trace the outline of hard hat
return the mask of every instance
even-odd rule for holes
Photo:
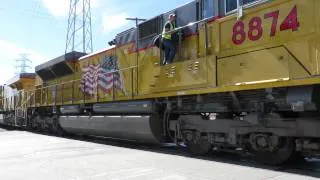
[[[169,18],[177,16],[173,13],[169,15]]]

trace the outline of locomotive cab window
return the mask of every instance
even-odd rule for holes
[[[149,37],[152,36],[156,35],[160,33],[161,25],[160,23],[161,21],[160,17],[155,17],[157,18],[152,19],[140,24],[139,27],[139,39],[141,40]]]
[[[153,39],[156,35],[160,34],[161,30],[162,17],[160,16],[161,17],[156,17],[147,21],[143,22],[144,23],[139,24],[139,45],[138,49],[144,48],[151,47],[149,46],[153,45]]]
[[[234,13],[240,5],[241,6],[246,7],[250,7],[256,5],[267,2],[268,1],[270,0],[225,0],[225,14],[227,14]]]
[[[214,0],[202,0],[200,5],[201,9],[201,19],[209,18],[214,16]]]
[[[238,5],[237,6],[238,2],[237,1],[239,0],[225,0],[225,13],[227,14],[235,11],[236,10]]]

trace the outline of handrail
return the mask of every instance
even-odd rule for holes
[[[216,17],[210,17],[198,21],[192,22],[186,25],[179,27],[167,32],[163,33],[156,34],[158,35],[156,36],[161,36],[165,34],[171,34],[181,30],[182,29],[192,26],[196,24],[199,24],[213,19]],[[79,81],[81,81],[81,79],[75,79],[77,80],[73,80],[61,83],[57,83],[47,86],[40,88],[35,89],[27,91],[23,90],[17,91],[17,93],[24,92],[22,91],[29,93],[29,92],[33,92],[37,90],[42,90],[44,88],[48,88],[53,87],[59,85],[71,83]],[[114,73],[123,71],[139,67],[137,66],[130,66],[130,67],[117,70],[113,71],[109,71],[108,73]]]
[[[31,99],[31,96],[34,95],[34,96],[36,95],[36,91],[45,89],[46,88],[56,87],[60,85],[70,84],[72,83],[81,81],[83,79],[74,79],[76,80],[72,80],[65,82],[52,84],[52,85],[45,86],[38,88],[27,91],[25,90],[21,90],[17,91],[17,94],[20,93],[26,92],[27,94],[30,93],[30,94],[27,98]],[[161,36],[165,34],[171,34],[179,31],[185,28],[196,25],[201,23],[206,22],[215,18],[216,17],[210,17],[198,21],[192,22],[186,25],[179,27],[167,32],[163,33],[159,33],[158,36]],[[110,71],[107,73],[113,73],[120,72],[136,68],[139,66],[131,66],[129,67],[117,70]],[[10,97],[15,97],[15,95],[14,95]],[[4,96],[3,99],[5,98]],[[154,35],[153,33],[152,35]],[[34,103],[36,103],[35,101]]]
[[[56,87],[54,86],[60,85],[67,84],[80,81],[83,79],[74,79],[76,80],[71,80],[66,82],[58,83],[47,86],[41,87],[43,88],[38,88],[31,90],[28,91],[22,90],[17,91],[17,93],[24,92],[33,92],[39,90],[41,90],[45,88]],[[125,71],[131,69],[137,68],[139,66],[131,66],[129,67],[113,71],[108,71],[108,73],[113,73]],[[15,96],[10,96],[13,97]]]
[[[144,40],[155,36],[159,34],[156,33],[152,33],[152,34],[146,36],[142,38],[139,38],[139,41],[143,41]]]
[[[210,18],[206,18],[198,21],[192,22],[189,23],[189,24],[179,27],[176,28],[170,31],[163,33],[163,32],[157,35],[157,36],[161,36],[167,34],[172,34],[176,32],[181,30],[182,29],[198,24],[211,20],[217,17],[208,17]]]
[[[38,88],[27,91],[23,90],[17,91],[17,94],[22,93],[26,93],[27,95],[27,99],[31,100],[31,96],[33,96],[35,97],[37,93],[37,91],[41,91],[45,90],[47,91],[52,87],[57,87],[63,85],[69,84],[73,84],[82,80],[83,79],[74,79],[76,80],[72,80],[65,82],[57,83],[47,86],[45,86]],[[109,71],[107,72],[112,74],[117,72],[121,72],[129,70],[133,71],[133,69],[139,67],[137,66],[131,66],[129,67],[117,70]],[[36,104],[36,101],[32,103]],[[41,100],[40,105],[42,102]],[[72,89],[74,88],[73,86]],[[14,95],[13,97],[15,97]],[[62,101],[63,103],[63,100]]]
[[[179,56],[181,56],[181,52],[182,38],[181,30],[186,28],[192,26],[202,23],[209,22],[209,21],[213,21],[219,18],[221,16],[214,16],[206,18],[197,21],[191,22],[186,25],[179,27],[176,28],[167,32],[163,32],[157,35],[154,40],[160,38],[161,38],[161,36],[168,34],[172,34],[176,32],[179,32],[179,43],[178,50],[177,52]],[[205,41],[205,45],[206,51],[205,55],[207,55],[208,40],[207,33],[207,26],[205,25],[206,30],[205,31],[205,37],[206,37]],[[199,46],[197,50],[199,51]]]

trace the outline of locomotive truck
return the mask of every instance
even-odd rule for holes
[[[213,149],[224,151],[243,151],[250,152],[261,162],[269,164],[280,164],[299,157],[316,156],[320,154],[320,76],[320,0],[195,0],[169,12],[158,15],[127,30],[116,35],[113,46],[91,54],[76,52],[69,52],[36,67],[35,72],[21,74],[10,80],[2,89],[0,108],[3,115],[3,124],[31,129],[45,130],[61,135],[65,133],[108,137],[133,141],[138,143],[157,144],[168,142],[184,144],[187,150],[194,154],[205,154]],[[171,32],[179,34],[175,59],[171,64],[163,65],[164,51],[155,45],[154,40],[162,34],[163,26],[170,13],[175,13],[177,28]]]

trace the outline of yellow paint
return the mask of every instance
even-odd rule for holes
[[[278,79],[289,79],[291,73],[293,74],[299,73],[295,78],[300,78],[309,76],[304,71],[304,75],[296,71],[303,69],[295,61],[293,57],[290,55],[286,49],[282,47],[277,47],[279,48],[266,49],[229,57],[218,59],[218,85],[224,86],[233,84],[250,82],[267,80]],[[291,72],[291,68],[294,70]]]
[[[42,98],[35,98],[36,104],[49,105],[54,103],[52,95],[52,88],[57,87],[57,104],[76,104],[115,101],[139,99],[202,94],[280,87],[298,86],[316,84],[320,83],[320,36],[320,0],[277,0],[243,10],[245,15],[240,19],[244,24],[246,37],[243,43],[238,45],[234,44],[232,40],[233,27],[237,21],[236,13],[212,22],[199,24],[198,35],[194,35],[184,39],[175,58],[174,63],[164,66],[160,65],[160,56],[164,55],[158,48],[154,47],[135,52],[136,48],[134,43],[125,45],[93,55],[83,59],[79,63],[79,68],[76,63],[74,68],[79,70],[72,75],[47,82],[50,87],[36,92]],[[105,57],[117,55],[119,72],[123,80],[124,91],[117,90],[106,93],[101,90],[91,96],[83,94],[80,89],[80,80],[82,76],[82,70],[85,66],[100,64]],[[299,26],[297,31],[288,30],[280,31],[280,25],[295,5],[297,7]],[[248,28],[250,20],[255,17],[261,17],[263,33],[260,39],[253,41],[248,38]],[[275,36],[270,36],[272,18],[264,18],[265,14],[279,10],[279,16]],[[34,106],[34,100],[30,100],[30,106]],[[30,91],[27,96],[32,96],[34,92]],[[37,80],[37,85],[42,83]],[[257,31],[252,33],[256,35]]]
[[[194,88],[203,86],[207,84],[207,67],[205,58],[199,58],[199,59],[180,62],[164,66],[161,67],[160,74],[158,79],[153,90],[154,92],[158,92],[172,90],[191,88]]]
[[[218,27],[221,32],[220,38],[220,42],[215,42],[221,44],[221,55],[230,55],[257,49],[262,48],[267,44],[272,44],[272,46],[276,46],[280,45],[289,41],[303,39],[315,33],[315,11],[311,10],[314,8],[315,2],[314,0],[305,1],[293,0],[290,1],[286,0],[279,0],[279,1],[272,3],[256,8],[252,8],[244,11],[244,17],[240,20],[244,22],[246,35],[246,39],[243,44],[239,45],[232,44],[232,37],[233,27],[237,20],[235,16],[227,17],[219,20]],[[300,24],[299,30],[293,32],[290,30],[280,31],[280,25],[295,5],[297,6],[298,14],[298,20]],[[248,27],[249,21],[254,17],[259,17],[262,19],[263,35],[259,40],[255,41],[249,40],[248,35]],[[270,36],[272,18],[264,19],[264,15],[268,13],[276,11],[279,10],[279,17],[278,19],[276,35],[273,37]]]
[[[14,82],[11,84],[9,84],[9,86],[15,89],[20,90],[29,90],[34,88],[35,84],[35,78],[22,77],[24,78],[19,78]]]
[[[258,82],[254,84],[243,84],[233,85],[221,87],[211,87],[199,88],[184,90],[178,91],[164,92],[152,94],[138,96],[133,99],[137,99],[135,100],[142,99],[156,98],[165,97],[177,96],[194,95],[200,94],[217,93],[226,92],[237,91],[252,90],[270,88],[288,87],[295,86],[302,86],[307,85],[320,84],[320,78],[318,77],[312,77],[314,78],[309,78],[294,80],[284,80],[286,81],[278,80],[274,80],[271,82]]]

